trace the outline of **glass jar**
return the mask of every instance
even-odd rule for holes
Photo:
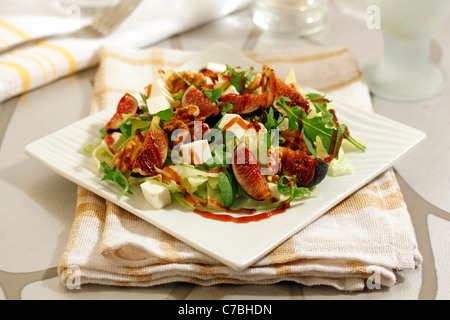
[[[275,35],[290,36],[301,36],[310,35],[321,31],[328,25],[329,9],[328,0],[255,0],[253,7],[252,18],[255,25],[262,30]]]

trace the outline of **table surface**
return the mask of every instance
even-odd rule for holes
[[[177,283],[148,288],[122,288],[92,285],[85,286],[80,290],[69,290],[59,280],[56,267],[66,245],[74,216],[77,186],[54,173],[25,155],[24,147],[31,142],[88,115],[93,91],[93,80],[97,68],[92,68],[0,104],[0,202],[4,204],[0,216],[0,299],[187,299],[365,299],[450,299],[450,269],[448,244],[450,240],[450,167],[447,162],[450,156],[450,86],[438,97],[425,101],[410,103],[398,103],[373,97],[375,112],[422,130],[427,134],[427,140],[402,159],[395,167],[401,189],[409,209],[424,262],[417,270],[398,272],[398,283],[393,287],[350,293],[341,292],[329,287],[307,287],[291,283],[283,283],[267,286],[218,286],[206,287]],[[324,32],[304,38],[273,38],[263,33],[252,25],[249,7],[221,19],[153,45],[158,47],[200,51],[219,40],[238,50],[263,50],[277,48],[297,48],[315,46],[346,45],[355,55],[361,67],[382,53],[382,36],[380,30],[370,30],[366,25],[367,15],[365,1],[330,0],[331,11],[330,25]],[[450,17],[435,35],[431,50],[431,58],[442,66],[449,76],[450,70],[450,40],[447,33],[450,28]]]

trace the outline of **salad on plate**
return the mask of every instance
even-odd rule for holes
[[[351,174],[353,169],[345,154],[347,145],[364,153],[366,146],[353,137],[346,125],[340,122],[333,104],[326,96],[318,93],[306,93],[299,87],[293,70],[283,81],[269,65],[262,66],[262,70],[246,69],[210,62],[206,67],[196,72],[171,70],[160,71],[160,78],[147,86],[138,99],[127,92],[119,102],[115,113],[100,131],[99,143],[85,147],[95,161],[103,181],[112,181],[120,186],[121,192],[118,197],[133,193],[130,186],[138,184],[146,200],[156,210],[170,205],[174,200],[206,218],[242,223],[264,219],[287,210],[294,202],[304,200],[315,195],[318,186],[326,177]]]

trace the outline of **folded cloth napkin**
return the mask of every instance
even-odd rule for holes
[[[242,271],[236,271],[207,256],[148,223],[81,187],[78,191],[78,200],[75,219],[67,247],[60,261],[58,271],[63,283],[96,284],[144,287],[181,281],[204,286],[220,284],[271,284],[288,281],[310,286],[315,285],[328,285],[340,290],[355,291],[364,289],[366,285],[393,286],[396,282],[396,271],[414,269],[422,262],[409,214],[393,171],[391,168],[288,240],[252,266]],[[360,72],[351,53],[344,47],[333,47],[244,53],[258,62],[270,64],[280,75],[288,73],[292,67],[304,84],[326,91],[330,97],[345,98],[361,108],[371,109],[370,96],[360,77]],[[125,91],[139,91],[154,79],[159,69],[176,68],[196,53],[154,48],[141,51],[126,50],[115,47],[104,47],[101,54],[102,58],[96,81],[92,112],[115,105]]]
[[[223,1],[217,0],[204,1],[198,0],[171,0],[169,6],[167,0],[143,0],[130,17],[112,34],[106,38],[84,39],[77,39],[73,38],[48,41],[9,53],[0,56],[0,102],[86,68],[96,65],[99,61],[98,49],[103,45],[109,43],[120,43],[123,47],[142,48],[181,32],[188,30],[212,20],[217,19],[244,7],[249,4],[250,0]],[[21,0],[0,2],[0,48],[32,38],[53,33],[74,30],[90,22],[89,19],[77,19],[64,13],[56,14],[54,10],[37,8],[38,13],[29,13],[22,9],[30,6],[29,1]]]

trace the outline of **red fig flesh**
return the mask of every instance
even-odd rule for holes
[[[160,125],[160,118],[155,115],[152,120],[149,130],[146,132],[142,149],[135,161],[132,168],[133,173],[142,175],[143,176],[153,176],[157,174],[157,169],[161,168],[165,162],[167,158],[169,143],[167,135]]]
[[[182,101],[182,106],[185,107],[189,105],[194,105],[198,107],[200,112],[199,116],[207,118],[210,116],[217,116],[221,111],[219,107],[215,103],[208,99],[204,93],[200,89],[195,86],[190,86],[186,91],[183,96]]]
[[[298,187],[311,187],[320,183],[325,177],[328,171],[328,165],[324,162],[322,160],[309,157],[304,151],[294,151],[285,147],[282,153],[281,161],[282,165],[282,174],[288,176],[296,176]]]
[[[138,110],[139,105],[137,100],[133,96],[129,94],[125,94],[119,102],[117,108],[116,112],[109,122],[107,123],[105,127],[107,131],[111,131],[118,130],[120,126],[124,121],[123,116],[125,114],[130,115],[134,115]]]
[[[276,100],[282,97],[287,97],[292,101],[286,102],[288,106],[292,107],[295,106],[299,106],[305,111],[309,111],[309,104],[307,100],[299,93],[293,84],[288,84],[284,81],[276,76],[275,72],[270,68],[269,75],[269,80],[267,86],[267,90],[276,96]]]
[[[258,95],[250,94],[245,94],[241,95],[232,93],[222,96],[221,102],[229,103],[233,105],[233,109],[229,113],[242,114],[248,114],[258,110],[259,109],[265,110],[273,104],[275,97],[272,93],[266,92]]]
[[[266,180],[261,172],[261,168],[255,156],[247,147],[244,143],[240,143],[237,147],[234,153],[232,166],[233,172],[238,183],[245,192],[252,198],[259,201],[265,200],[271,196],[271,191]]]

